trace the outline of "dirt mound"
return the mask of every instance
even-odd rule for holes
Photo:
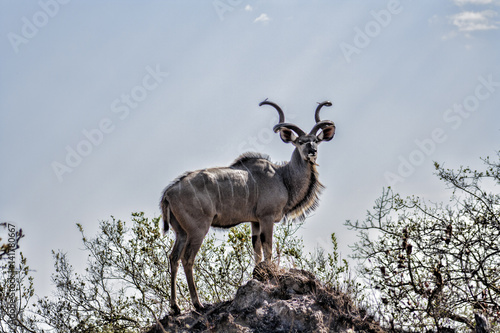
[[[260,263],[253,272],[253,279],[239,288],[233,300],[206,306],[202,313],[194,311],[175,316],[168,315],[160,321],[162,327],[156,325],[149,329],[148,333],[181,332],[280,332],[384,332],[378,324],[364,311],[357,308],[349,296],[325,287],[308,271],[292,269],[286,271],[278,268],[272,264]]]

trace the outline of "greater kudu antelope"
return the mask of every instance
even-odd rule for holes
[[[232,227],[244,222],[250,222],[252,230],[252,242],[255,253],[256,264],[262,260],[262,250],[266,261],[270,261],[272,256],[272,246],[273,224],[280,221],[285,217],[289,219],[304,219],[306,215],[317,207],[319,193],[323,187],[319,181],[316,163],[318,144],[323,141],[330,141],[336,132],[334,122],[327,120],[320,120],[319,114],[321,107],[333,105],[328,101],[319,103],[315,113],[316,123],[308,134],[294,124],[285,123],[284,113],[278,105],[266,100],[258,104],[274,106],[279,115],[279,123],[273,128],[285,143],[291,143],[296,147],[289,162],[278,164],[272,163],[267,156],[253,153],[247,153],[240,156],[228,167],[209,168],[185,173],[170,184],[164,191],[160,203],[164,224],[164,232],[168,232],[169,224],[176,233],[176,240],[170,255],[171,283],[171,308],[176,315],[181,312],[176,300],[176,278],[180,258],[184,268],[192,302],[197,310],[203,307],[199,300],[193,277],[193,266],[196,255],[210,226],[226,228]]]

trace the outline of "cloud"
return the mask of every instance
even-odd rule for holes
[[[245,6],[245,11],[252,11],[253,10],[252,6],[248,5]]]
[[[459,31],[465,32],[480,31],[487,30],[498,29],[497,21],[491,20],[499,14],[492,10],[485,10],[478,12],[466,11],[450,16],[451,21],[453,25],[457,27]],[[479,0],[467,0],[470,1],[481,1]]]
[[[270,19],[268,15],[264,13],[261,14],[261,15],[254,20],[254,23],[258,22],[267,23],[271,20]]]

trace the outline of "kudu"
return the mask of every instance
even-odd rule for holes
[[[318,206],[318,195],[323,187],[319,181],[316,163],[318,144],[323,141],[330,141],[336,132],[334,122],[327,120],[320,121],[319,112],[322,107],[332,105],[328,100],[319,104],[315,112],[316,123],[308,134],[294,124],[286,123],[283,111],[278,105],[266,99],[258,105],[272,105],[279,113],[279,123],[273,128],[285,143],[291,143],[296,147],[289,162],[278,164],[272,163],[267,156],[251,153],[243,154],[228,167],[209,168],[185,173],[170,184],[164,191],[160,203],[164,224],[164,232],[168,232],[169,224],[175,232],[176,238],[170,257],[171,281],[171,296],[170,305],[175,315],[181,312],[176,300],[176,278],[180,260],[182,260],[192,302],[196,309],[204,308],[199,300],[193,277],[193,268],[195,257],[201,246],[210,226],[226,228],[232,227],[244,222],[251,222],[252,242],[255,253],[256,264],[262,260],[262,250],[266,261],[270,261],[272,256],[273,224],[285,218],[303,220],[308,213]]]

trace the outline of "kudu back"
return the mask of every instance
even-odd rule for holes
[[[289,162],[278,164],[272,163],[267,156],[253,153],[247,153],[240,156],[228,167],[209,168],[185,173],[172,182],[164,191],[160,203],[164,224],[164,231],[167,232],[170,225],[177,236],[170,256],[171,284],[171,297],[170,304],[174,314],[181,313],[176,298],[176,279],[180,259],[184,268],[192,302],[196,309],[202,308],[196,289],[193,276],[193,268],[195,257],[201,246],[210,226],[226,228],[232,227],[244,222],[250,222],[252,229],[252,242],[255,253],[256,264],[262,261],[262,251],[266,261],[270,261],[272,257],[273,225],[285,218],[303,220],[308,213],[318,206],[318,195],[323,187],[319,181],[316,167],[317,149],[320,142],[331,140],[336,132],[334,122],[327,120],[320,120],[319,114],[322,107],[332,105],[328,100],[319,104],[315,113],[316,123],[308,134],[294,124],[286,123],[284,113],[278,105],[266,99],[258,105],[268,105],[274,107],[279,115],[279,123],[272,129],[281,136],[282,142],[294,144],[295,149]]]

